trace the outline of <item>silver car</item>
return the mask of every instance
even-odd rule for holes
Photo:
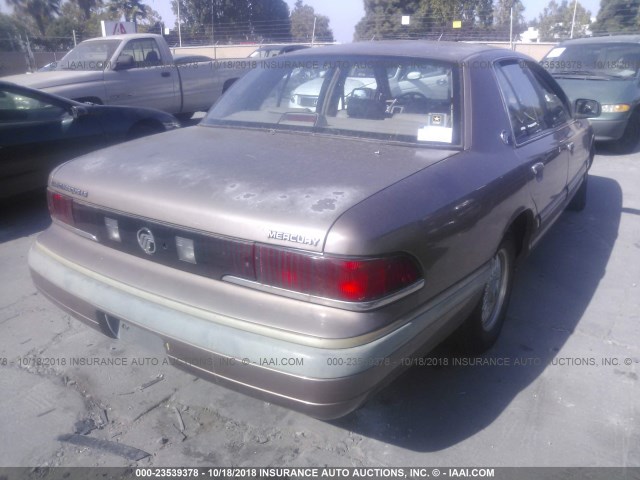
[[[262,64],[235,84],[198,126],[96,152],[60,166],[51,175],[48,192],[53,225],[37,239],[28,260],[35,283],[42,292],[75,317],[113,337],[141,339],[168,356],[175,365],[229,387],[325,419],[348,414],[420,356],[457,329],[471,351],[483,351],[495,342],[505,317],[516,263],[536,244],[568,205],[580,210],[586,202],[588,170],[594,155],[592,131],[585,117],[598,113],[599,103],[579,98],[573,106],[549,74],[531,59],[511,51],[478,45],[403,41],[355,44],[303,50]],[[418,81],[424,72],[436,72],[432,97],[427,89],[393,94],[388,73],[395,69]],[[308,80],[323,78],[313,110],[290,105],[292,93]],[[369,69],[376,83],[346,92],[354,64]]]

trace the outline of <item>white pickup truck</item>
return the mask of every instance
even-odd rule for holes
[[[80,43],[46,71],[6,77],[2,80],[38,89],[78,101],[109,105],[125,105],[155,108],[174,114],[180,118],[189,118],[194,112],[207,110],[232,83],[247,72],[255,61],[251,59],[242,60],[183,63],[176,65],[170,50],[162,36],[151,34],[126,34],[86,40]]]

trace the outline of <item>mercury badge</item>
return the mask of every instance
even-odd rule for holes
[[[154,254],[156,250],[156,246],[155,239],[152,232],[146,227],[138,230],[137,235],[137,239],[138,243],[142,249],[146,254],[150,255]]]
[[[268,239],[273,239],[306,245],[317,246],[321,239],[318,237],[310,237],[303,234],[292,233],[276,231],[277,230],[269,230],[268,235]]]

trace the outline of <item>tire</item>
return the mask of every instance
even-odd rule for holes
[[[580,186],[568,205],[566,210],[575,211],[582,211],[586,206],[587,200],[588,178],[588,174],[585,174],[584,178]]]
[[[634,152],[640,140],[640,107],[634,110],[629,118],[623,134],[621,138],[613,143],[613,148],[617,153],[624,154],[628,154]]]
[[[484,287],[482,295],[470,316],[466,320],[462,327],[461,335],[462,347],[465,353],[479,354],[489,349],[497,340],[505,320],[512,289],[515,267],[515,242],[513,234],[507,233],[490,262],[490,276]]]

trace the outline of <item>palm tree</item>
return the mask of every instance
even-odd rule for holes
[[[12,6],[15,12],[22,17],[29,17],[33,19],[40,34],[44,36],[48,24],[52,21],[54,17],[60,13],[61,0],[7,0],[7,3]]]
[[[74,0],[77,6],[80,8],[84,15],[85,19],[89,19],[91,15],[91,10],[96,8],[102,5],[102,0]]]
[[[119,14],[124,17],[125,21],[130,21],[137,22],[137,17],[144,18],[146,17],[146,10],[147,6],[142,3],[141,0],[110,0],[108,7],[110,12]]]

